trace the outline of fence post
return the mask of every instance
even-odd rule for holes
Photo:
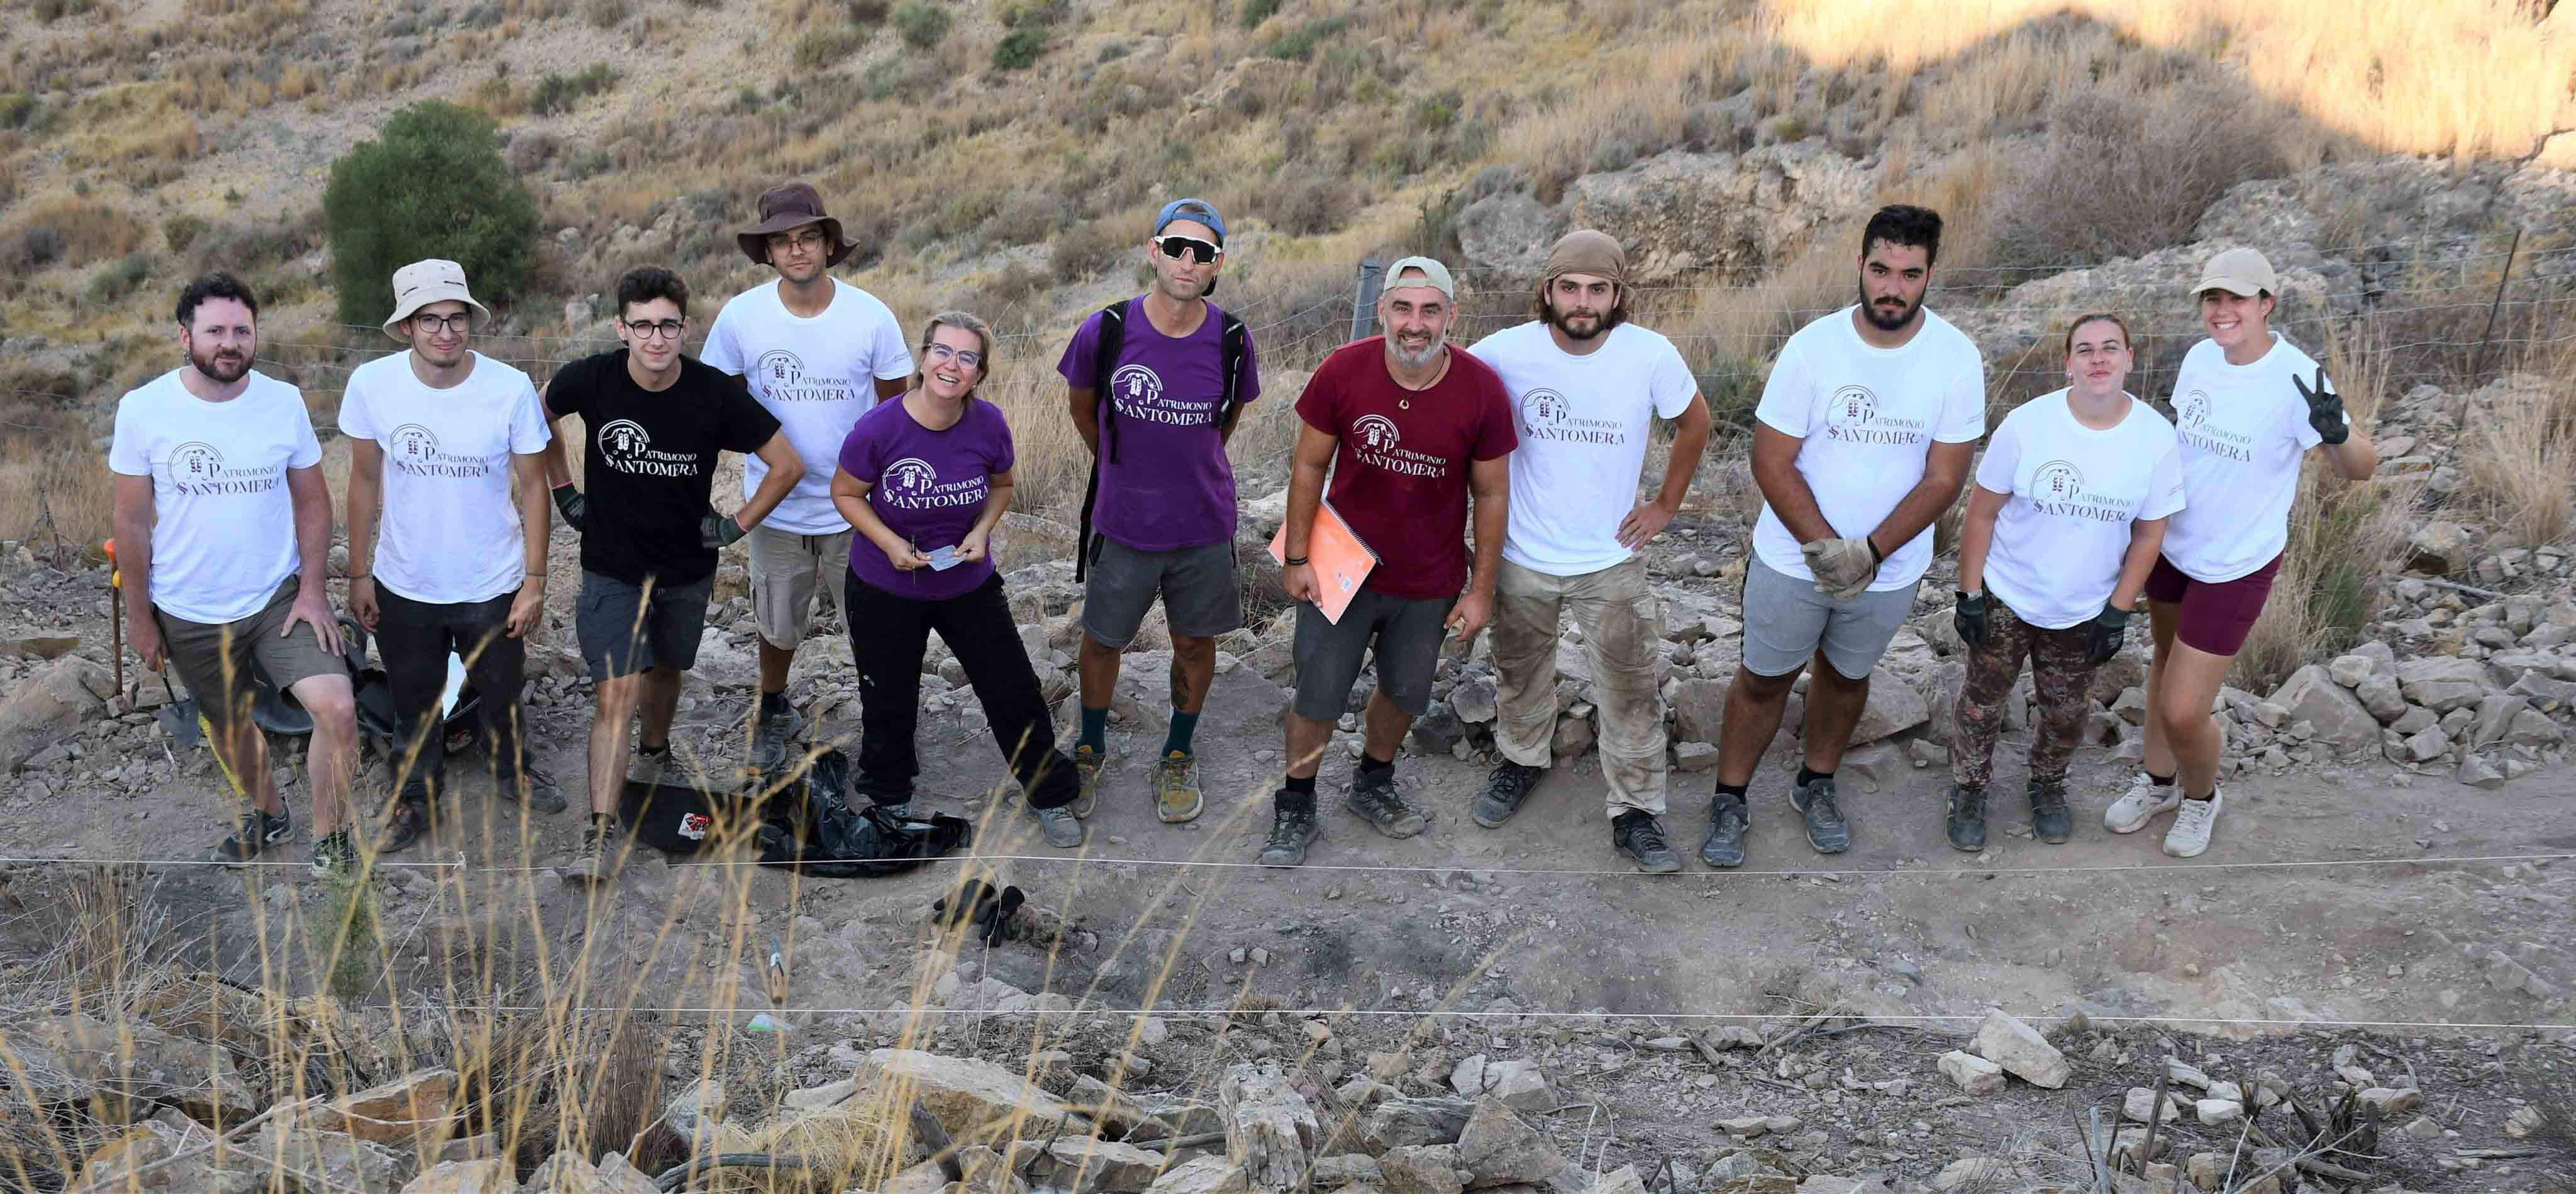
[[[1383,265],[1374,255],[1365,258],[1358,264],[1348,340],[1355,341],[1372,334],[1375,324],[1374,309],[1380,290]]]

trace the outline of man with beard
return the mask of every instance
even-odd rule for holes
[[[878,402],[903,394],[914,367],[904,332],[889,308],[877,298],[826,273],[854,248],[810,184],[790,181],[760,196],[758,224],[736,235],[744,255],[775,270],[778,278],[733,297],[719,312],[702,349],[703,363],[744,380],[752,397],[777,419],[805,466],[804,479],[748,537],[748,563],[759,642],[760,691],[749,763],[763,775],[777,772],[803,722],[784,692],[796,652],[808,630],[817,589],[838,608],[854,532],[832,504],[829,487],[838,454],[858,417]],[[745,460],[744,499],[756,494],[768,470],[756,455]]]
[[[1234,551],[1237,517],[1234,477],[1225,449],[1241,410],[1261,392],[1249,334],[1242,322],[1208,302],[1223,264],[1224,222],[1206,200],[1180,198],[1162,208],[1146,254],[1155,282],[1143,296],[1114,304],[1088,318],[1068,345],[1057,369],[1068,383],[1072,419],[1097,462],[1076,572],[1085,585],[1080,656],[1080,726],[1072,757],[1082,783],[1076,814],[1089,816],[1107,758],[1105,729],[1122,659],[1156,598],[1162,601],[1171,641],[1169,730],[1154,757],[1157,817],[1166,824],[1194,820],[1204,807],[1192,736],[1215,674],[1216,638],[1244,624]]]
[[[1344,806],[1387,837],[1406,838],[1422,832],[1428,821],[1396,792],[1393,758],[1413,719],[1425,711],[1445,633],[1467,648],[1491,615],[1510,490],[1508,455],[1517,444],[1508,394],[1491,366],[1444,343],[1455,316],[1454,285],[1447,267],[1428,257],[1406,257],[1389,267],[1377,315],[1387,333],[1341,346],[1318,367],[1296,405],[1301,420],[1283,536],[1283,588],[1299,604],[1293,653],[1298,683],[1286,727],[1286,780],[1274,799],[1274,825],[1257,859],[1264,866],[1298,866],[1319,830],[1315,788],[1319,761],[1365,661],[1373,657],[1378,683],[1365,708],[1363,754]],[[1331,508],[1378,560],[1336,622],[1321,611],[1319,577],[1307,558],[1329,467],[1332,477]],[[1473,569],[1462,541],[1472,491],[1475,513]]]
[[[359,859],[347,826],[347,802],[356,743],[353,688],[325,588],[332,516],[320,449],[299,390],[249,369],[257,349],[257,300],[239,280],[218,271],[194,279],[179,296],[175,316],[187,363],[120,398],[109,456],[128,639],[147,669],[173,664],[204,711],[219,758],[252,803],[212,860],[243,864],[289,836],[291,820],[273,781],[262,732],[252,718],[254,666],[309,713],[314,725],[309,761],[315,821],[311,863],[316,875],[339,880],[356,874]]]
[[[1503,756],[1472,810],[1477,825],[1495,829],[1511,817],[1547,773],[1558,711],[1556,693],[1560,614],[1570,613],[1590,656],[1613,845],[1646,873],[1669,873],[1681,869],[1657,819],[1666,811],[1666,732],[1657,676],[1662,629],[1640,549],[1667,526],[1685,498],[1710,432],[1710,416],[1688,365],[1667,337],[1627,322],[1626,256],[1618,240],[1596,230],[1577,230],[1553,246],[1535,300],[1533,321],[1489,335],[1469,350],[1497,371],[1517,407],[1519,447],[1509,458],[1511,494],[1493,623],[1492,657],[1499,681],[1498,747]],[[1657,417],[1676,424],[1669,461],[1654,499],[1639,502],[1637,481]]]
[[[549,521],[542,453],[551,436],[534,385],[526,373],[470,349],[470,332],[490,313],[471,296],[462,266],[434,258],[407,265],[394,274],[395,314],[382,326],[410,351],[365,362],[347,380],[337,422],[352,448],[347,513],[351,614],[376,637],[402,738],[394,809],[375,841],[380,853],[400,851],[426,830],[446,769],[440,704],[451,652],[462,658],[478,701],[496,798],[552,814],[567,807],[551,779],[529,764],[521,719],[526,636],[543,618]]]
[[[1976,347],[1962,332],[1921,305],[1937,255],[1942,222],[1935,211],[1891,204],[1869,219],[1859,260],[1859,302],[1801,328],[1782,346],[1757,409],[1751,471],[1765,499],[1743,585],[1743,654],[1724,707],[1712,820],[1700,854],[1714,868],[1741,864],[1747,817],[1745,794],[1757,763],[1775,734],[1797,672],[1812,663],[1802,740],[1803,764],[1789,794],[1812,848],[1827,855],[1847,850],[1851,833],[1837,802],[1834,770],[1865,705],[1870,672],[1911,609],[1915,590],[1933,555],[1932,524],[1960,495],[1976,442],[1984,432],[1983,365]]]

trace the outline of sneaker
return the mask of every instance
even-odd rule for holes
[[[1309,844],[1320,836],[1320,825],[1313,807],[1294,808],[1279,804],[1274,796],[1274,824],[1256,860],[1260,865],[1270,867],[1295,867],[1303,864]]]
[[[603,882],[613,878],[615,866],[608,853],[612,850],[617,828],[614,820],[594,816],[585,828],[580,847],[570,862],[558,870],[565,882],[586,883]]]
[[[794,739],[805,727],[805,718],[792,706],[782,699],[778,702],[779,712],[757,715],[750,764],[752,770],[765,775],[777,773],[784,767]]]
[[[1075,817],[1088,817],[1096,808],[1099,781],[1109,762],[1105,753],[1084,744],[1077,744],[1071,752],[1078,783],[1078,794],[1072,806]]]
[[[667,747],[655,752],[637,751],[629,764],[628,781],[650,786],[673,782],[679,777],[679,770],[671,750]]]
[[[1965,852],[1976,852],[1984,849],[1987,841],[1986,822],[1987,795],[1984,788],[1955,784],[1950,788],[1946,803],[1945,830],[1949,844],[1955,849]]]
[[[1427,819],[1403,800],[1395,785],[1393,772],[1390,768],[1373,774],[1364,772],[1354,781],[1345,801],[1346,809],[1366,820],[1381,833],[1390,838],[1403,839],[1419,834],[1427,827]]]
[[[1087,832],[1070,805],[1051,808],[1040,808],[1032,805],[1027,807],[1028,814],[1038,823],[1047,845],[1057,849],[1073,849],[1083,845],[1087,837]]]
[[[239,864],[256,858],[266,846],[282,841],[291,831],[291,817],[285,810],[272,814],[253,808],[244,811],[234,833],[218,844],[211,853],[211,861],[226,864]]]
[[[414,842],[428,830],[429,810],[426,798],[406,795],[398,798],[383,825],[376,834],[373,846],[378,854],[397,854]]]
[[[532,765],[523,765],[516,776],[495,776],[495,800],[524,804],[531,811],[548,814],[561,813],[568,805],[553,777]]]
[[[1619,852],[1632,858],[1638,871],[1649,874],[1666,874],[1678,871],[1682,863],[1672,849],[1659,822],[1649,813],[1632,809],[1616,817],[1612,824],[1614,845]]]
[[[2184,799],[2178,783],[2154,784],[2143,771],[2133,776],[2128,789],[2105,810],[2104,826],[2113,833],[2128,834],[2142,829],[2156,816],[2178,808]]]
[[[1525,765],[1506,759],[1494,769],[1473,806],[1471,818],[1479,826],[1490,829],[1499,827],[1510,819],[1546,774],[1546,768]]]
[[[1741,865],[1744,859],[1743,844],[1749,821],[1748,811],[1744,802],[1734,796],[1720,795],[1712,799],[1710,828],[1704,837],[1700,852],[1703,863],[1713,868],[1729,868]]]
[[[347,830],[339,830],[325,835],[315,841],[311,853],[311,872],[317,878],[332,881],[346,881],[356,876],[359,870],[358,852]]]
[[[1163,823],[1181,823],[1195,820],[1203,810],[1203,799],[1194,755],[1176,750],[1168,752],[1156,765],[1157,816]]]
[[[2162,843],[2165,854],[2180,858],[2196,857],[2207,849],[2215,822],[2223,808],[2223,791],[2214,788],[2211,798],[2205,801],[2182,799],[2174,824],[2169,829]]]
[[[1803,816],[1805,834],[1813,849],[1822,854],[1837,854],[1847,850],[1850,842],[1849,826],[1837,805],[1835,779],[1831,776],[1823,776],[1808,784],[1793,783],[1790,795],[1791,806]]]
[[[2072,812],[2067,800],[2064,780],[2034,780],[2029,783],[2028,794],[2031,806],[2034,837],[2046,844],[2062,844],[2070,838],[2072,829]]]

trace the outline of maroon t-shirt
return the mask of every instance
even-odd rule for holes
[[[1397,385],[1386,368],[1383,336],[1374,336],[1339,347],[1311,376],[1295,407],[1304,422],[1339,439],[1327,496],[1333,507],[1380,559],[1364,587],[1407,600],[1457,597],[1469,574],[1464,538],[1470,486],[1469,462],[1501,458],[1518,446],[1508,392],[1494,369],[1452,345],[1446,374],[1430,389],[1415,392]]]

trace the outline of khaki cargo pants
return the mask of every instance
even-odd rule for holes
[[[1560,614],[1569,614],[1582,635],[1594,676],[1591,698],[1597,709],[1601,763],[1608,787],[1607,812],[1612,818],[1632,809],[1661,816],[1666,810],[1667,777],[1665,711],[1657,682],[1660,621],[1658,603],[1648,587],[1644,557],[1634,556],[1622,563],[1590,574],[1557,578],[1502,560],[1491,627],[1491,655],[1499,676],[1497,742],[1505,757],[1527,766],[1548,767],[1557,712],[1556,693]]]

